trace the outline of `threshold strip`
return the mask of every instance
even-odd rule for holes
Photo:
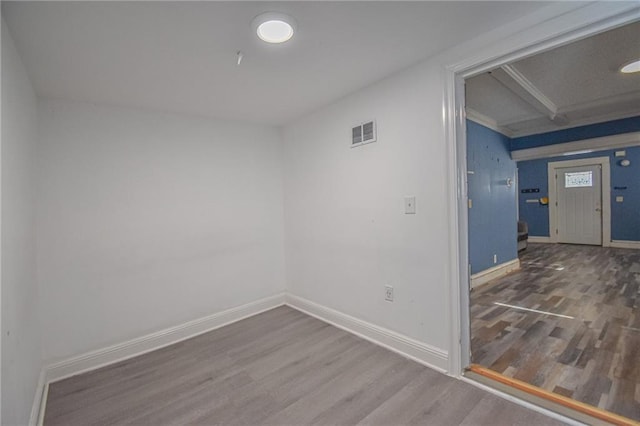
[[[505,376],[499,373],[476,364],[469,365],[468,370],[479,375],[503,384],[526,393],[549,401],[594,418],[620,426],[640,426],[640,423],[631,419],[625,417],[558,394],[543,389],[520,380]]]
[[[562,318],[571,319],[576,319],[574,318],[576,317],[559,314],[552,313],[550,312],[533,309],[514,305],[511,305],[499,302],[494,302],[494,304],[499,306],[506,307],[514,309],[526,311],[538,313],[548,315],[550,315]]]

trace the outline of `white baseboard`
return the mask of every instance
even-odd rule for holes
[[[38,381],[36,387],[32,408],[30,413],[29,426],[37,426],[42,424],[41,413],[43,414],[43,407],[46,400],[46,396],[45,394],[47,389],[46,376],[46,372],[43,368],[40,373]]]
[[[299,297],[286,293],[286,305],[351,333],[436,370],[446,374],[448,367],[448,352],[400,334],[359,319]]]
[[[57,381],[75,375],[92,370],[149,352],[207,332],[271,309],[284,304],[285,300],[284,292],[276,295],[252,302],[198,319],[105,348],[93,351],[45,366],[46,375],[45,379],[47,383]]]
[[[636,249],[640,249],[640,241],[622,240],[612,240],[609,242],[604,242],[603,247],[621,248]],[[552,243],[551,239],[550,237],[528,236],[528,243]]]
[[[207,332],[285,304],[300,311],[317,318],[436,370],[446,374],[448,367],[448,352],[408,337],[296,296],[285,293],[276,295],[221,312],[115,345],[51,364],[43,368],[34,400],[30,421],[30,425],[42,426],[49,383],[89,371],[152,351]]]
[[[519,259],[514,259],[509,261],[485,270],[477,273],[471,276],[471,289],[475,288],[492,280],[502,277],[515,270],[520,269],[520,263]]]
[[[640,241],[617,240],[612,240],[609,245],[609,247],[618,248],[639,249],[640,249]]]
[[[551,237],[547,236],[528,236],[528,240],[527,238],[528,243],[551,243]]]

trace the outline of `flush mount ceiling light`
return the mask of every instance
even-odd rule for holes
[[[254,18],[252,25],[258,37],[265,42],[275,44],[283,43],[289,40],[293,37],[295,29],[295,21],[289,16],[281,13],[270,12],[264,13]]]
[[[620,72],[625,73],[633,73],[640,72],[640,58],[639,60],[635,60],[622,66],[620,69]]]

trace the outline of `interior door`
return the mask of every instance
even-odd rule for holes
[[[602,245],[602,198],[601,175],[601,164],[556,169],[558,242],[565,243],[597,245]]]

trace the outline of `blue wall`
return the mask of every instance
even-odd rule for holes
[[[517,258],[517,224],[515,176],[516,172],[516,164],[510,157],[510,138],[467,119],[467,169],[475,173],[468,175],[468,187],[469,197],[472,201],[472,207],[469,211],[469,254],[472,274],[494,267],[493,256],[497,254],[497,265]],[[507,177],[515,181],[511,187],[506,186]]]
[[[511,139],[510,150],[524,149],[574,141],[593,138],[640,131],[640,116],[633,117],[567,129],[516,138]]]
[[[540,194],[519,194],[519,210],[520,218],[529,224],[529,235],[534,236],[549,236],[549,218],[548,206],[524,202],[528,198],[536,198],[548,196],[547,162],[586,158],[609,156],[611,169],[611,239],[616,240],[640,241],[640,147],[622,148],[626,153],[626,157],[632,164],[627,167],[622,167],[618,164],[622,158],[613,156],[615,149],[584,154],[518,162],[519,189],[526,188],[540,188]],[[640,117],[632,118],[585,126],[553,132],[511,139],[511,148],[522,149],[609,135],[640,131]],[[617,203],[614,198],[620,195],[624,197],[623,203]],[[614,187],[628,187],[623,190]]]
[[[524,194],[520,193],[518,198],[519,206],[519,219],[528,223],[528,231],[530,236],[549,236],[549,210],[548,205],[543,205],[539,203],[526,203],[526,199],[538,199],[542,197],[548,197],[548,184],[547,159],[526,161],[517,163],[518,171],[518,191],[524,188],[537,188],[541,191],[538,193]]]

